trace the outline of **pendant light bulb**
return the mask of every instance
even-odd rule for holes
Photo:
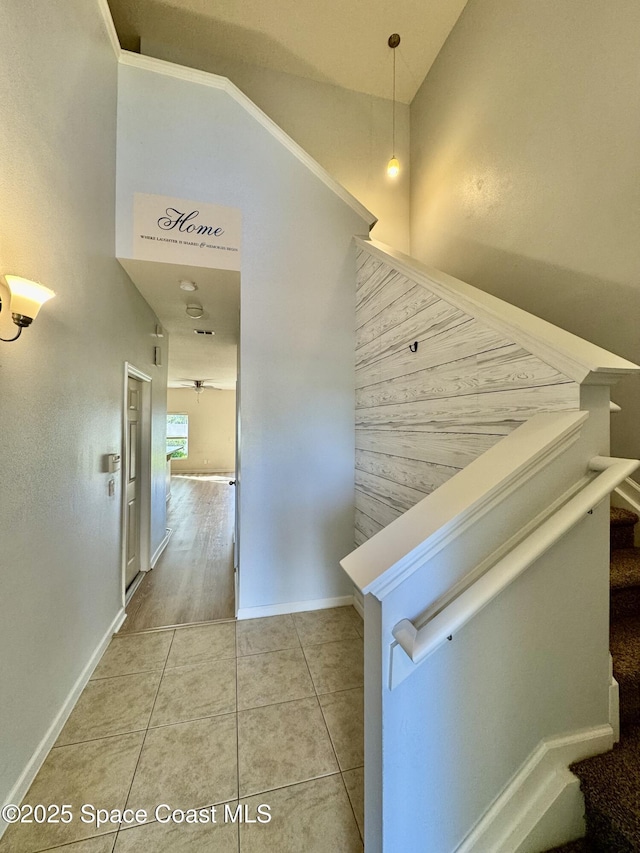
[[[390,160],[387,166],[387,173],[389,177],[393,178],[397,177],[400,171],[400,166],[399,162],[395,156],[390,159]]]

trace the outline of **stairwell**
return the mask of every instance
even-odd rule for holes
[[[633,853],[640,850],[640,548],[634,547],[634,526],[639,520],[638,515],[625,509],[611,507],[611,614],[610,643],[614,675],[619,685],[621,738],[612,751],[575,764],[570,768],[579,779],[584,796],[587,833],[585,837],[548,853]]]

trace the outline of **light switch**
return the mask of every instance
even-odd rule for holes
[[[110,496],[114,496],[115,494],[115,479],[111,478],[108,483],[108,495]]]

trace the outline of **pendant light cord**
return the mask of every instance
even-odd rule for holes
[[[393,52],[393,97],[392,120],[392,146],[393,156],[395,159],[395,121],[396,99],[396,51],[394,47]]]
[[[399,173],[399,164],[396,158],[395,151],[396,121],[396,59],[395,52],[401,40],[399,33],[393,33],[389,36],[388,43],[389,47],[393,50],[393,78],[392,121],[392,148],[393,152],[392,157],[387,166],[387,173],[389,177],[396,178]]]

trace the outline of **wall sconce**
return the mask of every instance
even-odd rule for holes
[[[53,291],[35,282],[13,275],[4,275],[5,279],[11,295],[10,305],[13,322],[19,328],[17,333],[13,338],[5,339],[0,337],[0,341],[9,342],[17,340],[20,336],[23,329],[29,326],[36,317],[42,305],[56,295]],[[2,309],[2,302],[0,298],[0,312]]]

